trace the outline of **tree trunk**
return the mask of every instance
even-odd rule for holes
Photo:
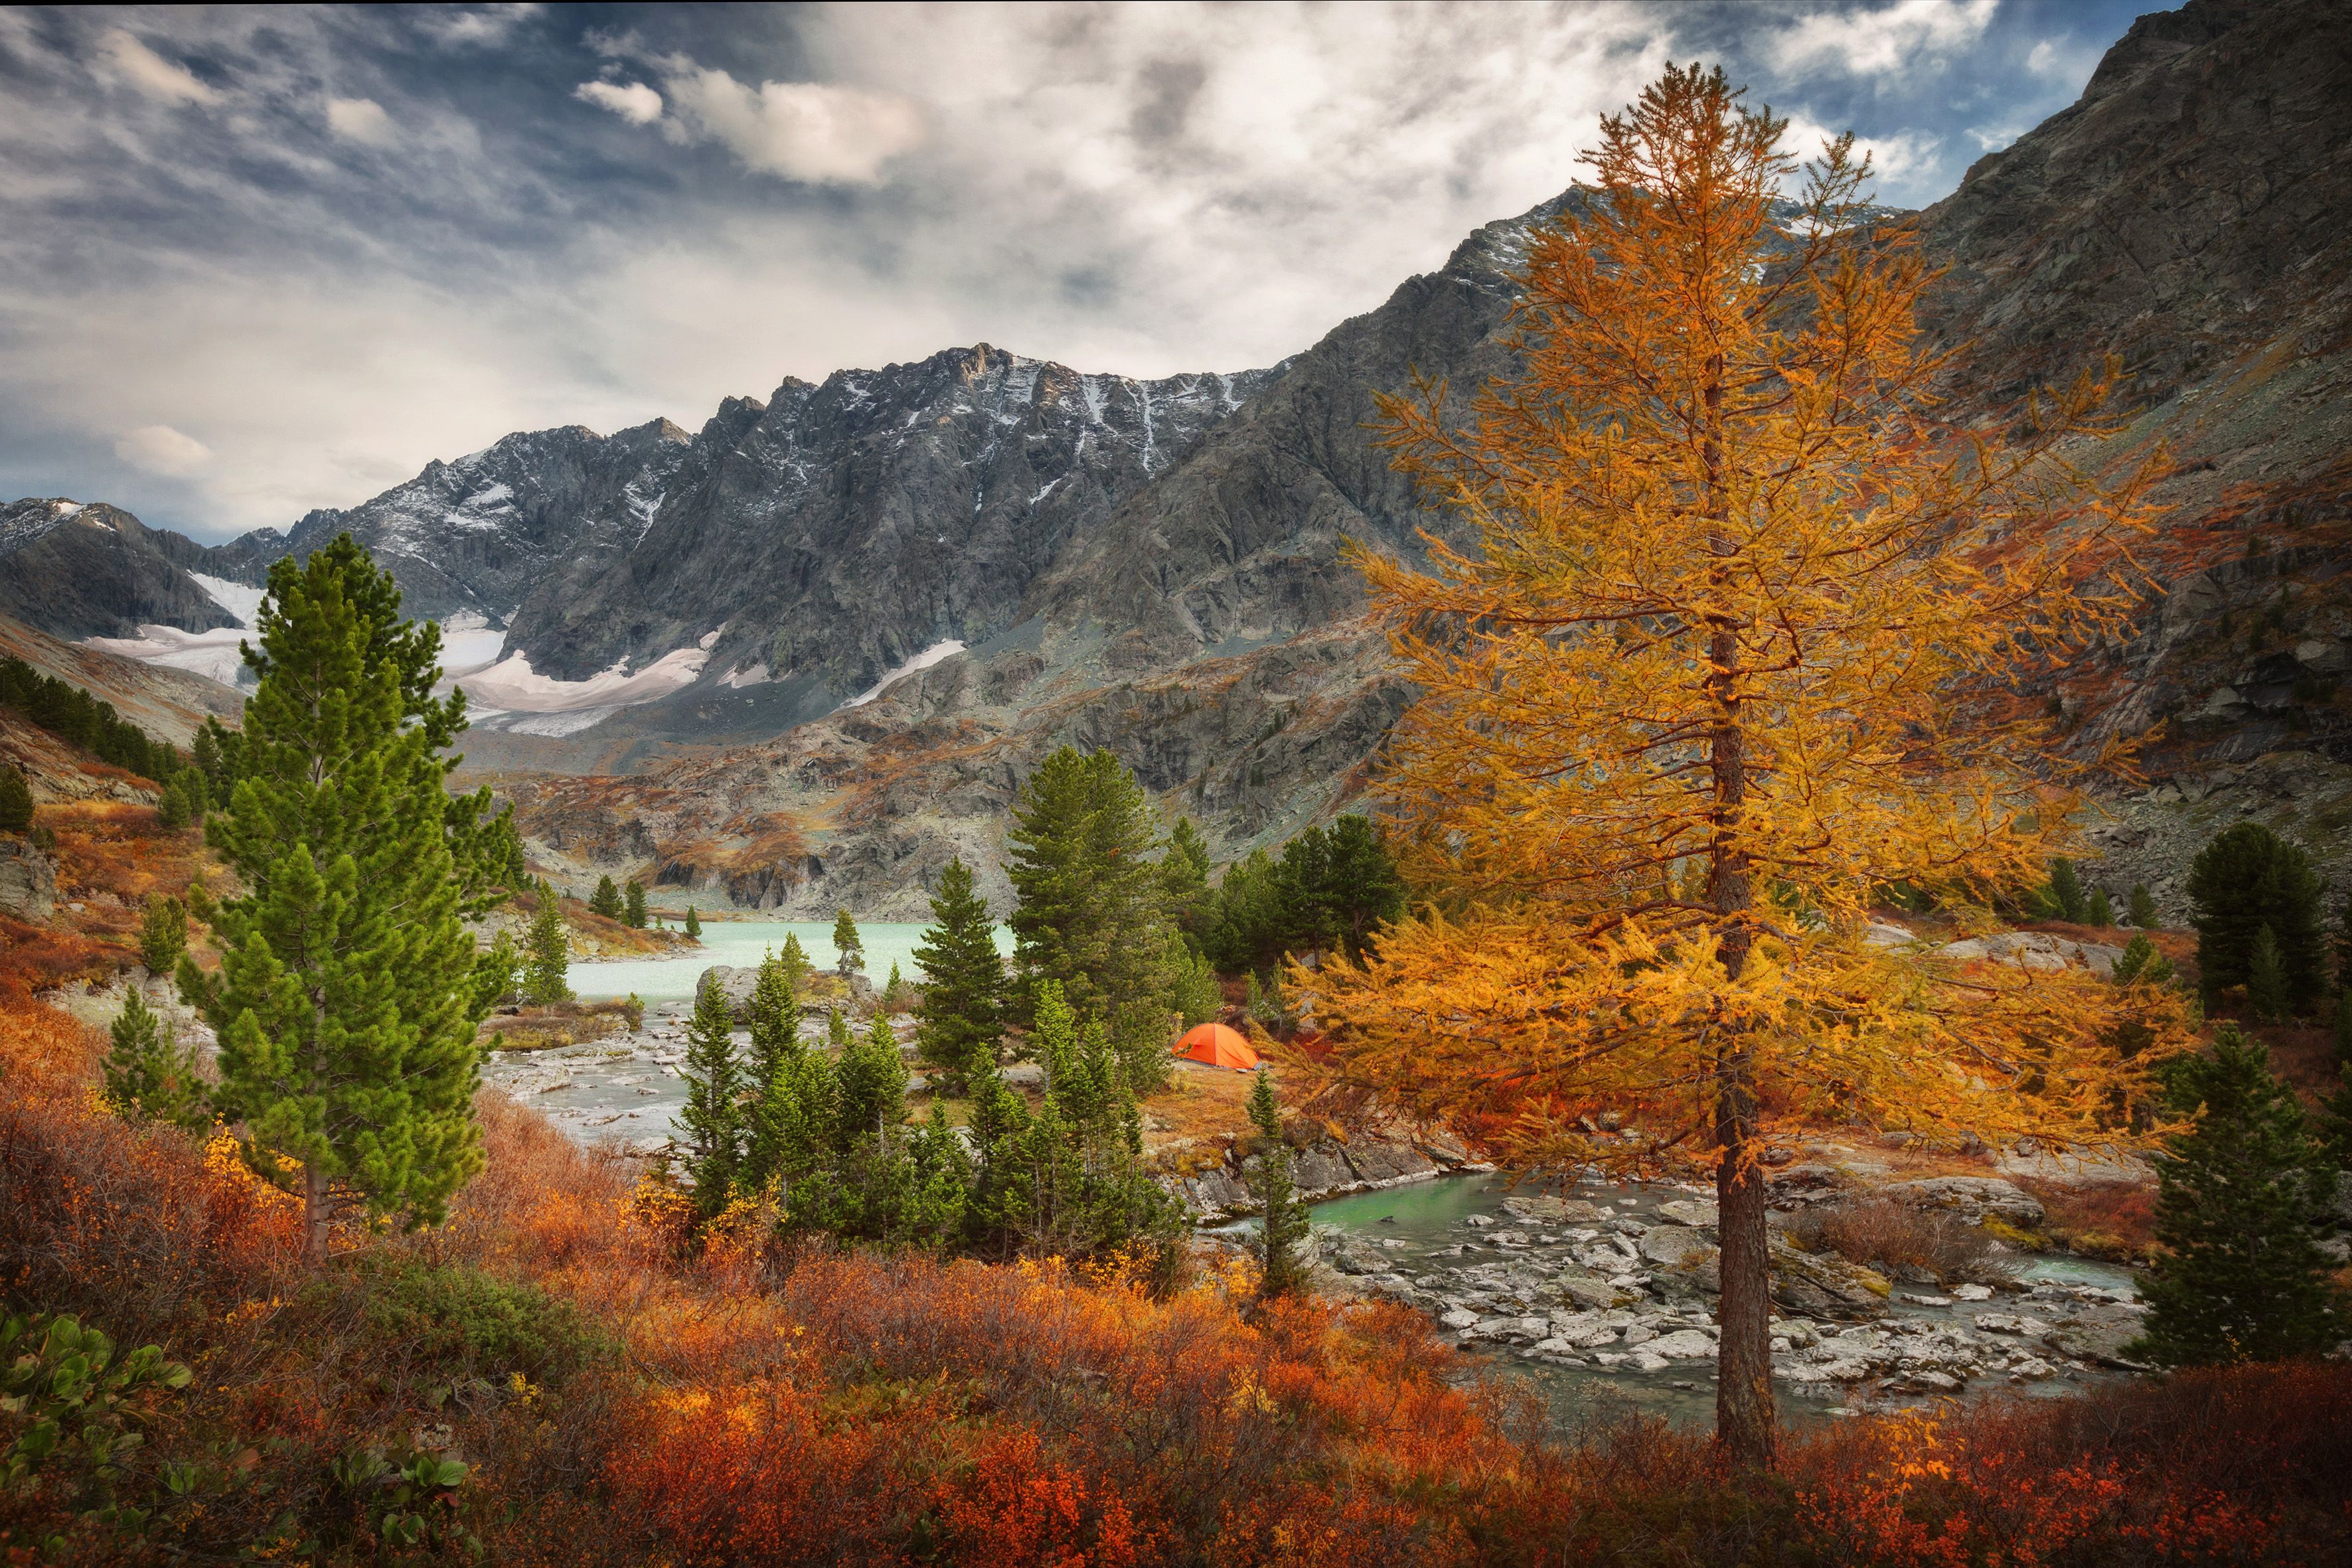
[[[322,1263],[327,1257],[331,1212],[329,1191],[325,1178],[315,1162],[305,1163],[303,1186],[305,1251],[308,1261],[314,1265]]]
[[[1736,1019],[1717,1019],[1722,1035],[1716,1059],[1719,1268],[1717,1445],[1741,1466],[1768,1469],[1774,1462],[1776,1421],[1769,1355],[1769,1269],[1765,1183],[1751,1149],[1757,1104],[1752,1053]],[[1741,660],[1737,624],[1718,607],[1710,616],[1707,683],[1716,710],[1708,739],[1712,792],[1709,890],[1721,962],[1729,981],[1740,979],[1752,936],[1746,916],[1752,906],[1751,868],[1740,839],[1747,777],[1740,689]],[[1721,418],[1724,364],[1719,354],[1709,363],[1703,396],[1705,427],[1702,447],[1713,556],[1723,562],[1734,552]],[[1717,595],[1728,591],[1729,573],[1717,566],[1710,584]]]

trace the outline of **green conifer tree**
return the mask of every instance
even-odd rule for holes
[[[1045,760],[1023,784],[1015,806],[1007,873],[1020,901],[1008,921],[1014,934],[1014,961],[1027,982],[1055,981],[1076,1014],[1105,1019],[1133,1088],[1140,1093],[1165,1080],[1169,1031],[1165,887],[1150,804],[1130,772],[1108,752],[1083,753],[1066,746]]]
[[[1248,1114],[1259,1135],[1256,1170],[1252,1184],[1264,1213],[1260,1251],[1263,1267],[1262,1292],[1270,1298],[1292,1293],[1304,1287],[1307,1273],[1297,1249],[1307,1235],[1308,1222],[1304,1207],[1296,1201],[1290,1153],[1285,1139],[1270,1070],[1258,1069],[1248,1103]]]
[[[2249,963],[2246,984],[2250,1007],[2256,1020],[2282,1022],[2289,1016],[2288,988],[2277,942],[2271,927],[2265,923],[2258,930]]]
[[[22,834],[29,830],[34,819],[34,802],[25,775],[15,767],[0,767],[0,832]]]
[[[814,963],[807,956],[795,932],[788,931],[779,955],[796,992],[804,991],[815,971]]]
[[[696,1213],[706,1220],[723,1210],[734,1195],[744,1152],[745,1117],[740,1100],[744,1080],[734,1054],[732,1010],[723,987],[711,983],[701,987],[687,1034],[687,1052],[681,1073],[688,1085],[688,1098],[677,1118],[685,1137],[684,1168],[692,1184]]]
[[[2187,884],[2198,931],[2200,994],[2209,1011],[2216,1006],[2224,992],[2249,983],[2257,934],[2265,924],[2271,928],[2284,977],[2287,1010],[2301,1014],[2323,993],[2325,960],[2320,919],[2320,886],[2307,853],[2258,822],[2241,822],[2215,836],[2196,857]]]
[[[800,1037],[800,1005],[787,971],[771,949],[760,963],[748,1009],[751,1050],[743,1186],[754,1192],[787,1176],[787,1144],[793,1131],[796,1087],[795,1068],[806,1053]]]
[[[2308,1134],[2305,1115],[2292,1090],[2272,1075],[2266,1047],[2225,1024],[2210,1055],[2180,1057],[2168,1071],[2168,1100],[2175,1112],[2195,1117],[2189,1131],[2171,1137],[2157,1161],[2159,1183],[2155,1235],[2162,1247],[2142,1292],[2150,1308],[2136,1352],[2167,1366],[2221,1364],[2316,1352],[2333,1347],[2347,1328],[2328,1279],[2330,1265],[2316,1245],[2315,1232],[2333,1179]]]
[[[106,1099],[127,1120],[166,1123],[192,1132],[201,1132],[212,1125],[208,1089],[197,1069],[195,1052],[178,1044],[172,1031],[147,1005],[142,992],[134,984],[110,1030],[111,1046],[102,1067]]]
[[[690,941],[700,942],[702,930],[697,909],[690,904],[687,911],[684,925],[684,933]]]
[[[1392,855],[1370,819],[1360,814],[1348,814],[1336,818],[1330,826],[1325,864],[1328,881],[1323,898],[1331,928],[1351,959],[1360,961],[1366,943],[1381,925],[1401,918],[1406,911],[1407,889]]]
[[[588,903],[590,912],[604,918],[618,921],[624,912],[622,896],[617,886],[609,875],[603,875]]]
[[[1028,1158],[1030,1115],[1026,1103],[1006,1085],[993,1061],[973,1074],[970,1089],[971,1100],[970,1124],[975,1160],[964,1219],[967,1238],[982,1252],[1000,1257],[1018,1248],[1029,1232],[1034,1206],[1034,1180]]]
[[[1162,893],[1168,918],[1190,942],[1197,946],[1211,912],[1212,897],[1208,881],[1213,864],[1206,842],[1189,816],[1179,816],[1160,865]]]
[[[482,1160],[471,1104],[478,1080],[473,943],[460,920],[468,904],[450,844],[446,764],[435,756],[464,727],[462,692],[438,702],[439,628],[398,619],[399,590],[346,534],[299,564],[289,557],[274,564],[248,663],[258,678],[242,724],[243,768],[227,807],[211,817],[205,837],[249,891],[203,908],[224,957],[219,972],[206,974],[183,955],[178,984],[220,1038],[218,1104],[226,1119],[244,1121],[255,1168],[300,1186],[308,1255],[323,1258],[333,1215],[352,1208],[431,1224]]]
[[[522,957],[508,930],[499,930],[489,946],[480,951],[476,961],[474,973],[475,1009],[483,1016],[518,993],[522,982]]]
[[[963,1093],[972,1076],[994,1062],[1003,1031],[1003,968],[986,904],[976,893],[971,871],[958,858],[941,872],[939,889],[929,900],[934,923],[926,929],[913,956],[924,977],[924,991],[918,1006],[917,1047],[923,1063],[939,1073],[948,1092]]]
[[[877,1014],[861,1035],[849,1036],[845,1018],[839,1026],[845,1040],[838,1058],[837,1147],[846,1152],[864,1140],[880,1141],[905,1121],[905,1095],[909,1078],[900,1049],[885,1016]]]
[[[522,983],[523,997],[532,1005],[548,1006],[571,999],[572,994],[568,983],[569,946],[557,900],[551,887],[542,880],[537,889],[537,911],[529,931],[527,962]]]
[[[173,974],[180,957],[186,950],[189,928],[186,906],[179,898],[159,894],[150,896],[142,912],[139,940],[142,958],[150,973],[160,977]]]
[[[2135,884],[2130,893],[2129,910],[2130,924],[2142,931],[2157,929],[2159,922],[2158,911],[2153,897],[2145,884]]]
[[[2085,924],[2103,929],[2112,929],[2116,923],[2111,904],[2106,893],[2103,889],[2093,891],[2088,902]]]
[[[850,912],[845,908],[838,910],[834,926],[832,940],[837,954],[838,973],[845,982],[853,973],[862,972],[866,966],[862,940]]]
[[[175,833],[184,830],[189,825],[184,792],[178,787],[175,781],[166,781],[159,792],[156,806],[156,826],[165,833]]]
[[[632,879],[625,884],[623,915],[623,922],[633,929],[644,930],[647,923],[647,910],[646,890],[638,880]]]
[[[1177,957],[1177,977],[1172,992],[1172,1005],[1184,1028],[1213,1020],[1223,1009],[1224,996],[1211,963],[1200,954],[1187,951]]]
[[[2071,860],[2061,858],[2053,860],[2047,891],[2048,903],[2057,917],[2074,923],[2082,923],[2087,912],[2087,901],[2075,867]]]

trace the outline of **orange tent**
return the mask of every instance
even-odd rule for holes
[[[1223,1024],[1211,1023],[1196,1026],[1178,1041],[1173,1051],[1181,1058],[1221,1068],[1247,1071],[1259,1066],[1259,1056],[1241,1034]]]

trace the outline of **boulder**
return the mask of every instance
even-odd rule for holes
[[[56,880],[53,864],[26,837],[0,835],[0,910],[33,924],[45,922],[51,918],[55,906]]]
[[[1636,1244],[1640,1256],[1650,1263],[1667,1268],[1678,1268],[1696,1254],[1714,1251],[1712,1244],[1696,1230],[1679,1226],[1662,1226],[1647,1231]]]
[[[2109,975],[2124,950],[2113,946],[2082,942],[2041,932],[2009,931],[1948,943],[1935,951],[1938,956],[1958,963],[1997,962],[2033,970],[2053,971],[2081,965],[2104,979]]]
[[[1718,1206],[1715,1202],[1686,1199],[1677,1199],[1660,1205],[1656,1212],[1663,1218],[1675,1225],[1703,1228],[1714,1228],[1718,1223]]]
[[[1319,1143],[1297,1152],[1293,1161],[1293,1173],[1297,1193],[1303,1197],[1318,1196],[1356,1187],[1359,1179],[1336,1144]]]
[[[1503,1199],[1501,1206],[1513,1216],[1528,1223],[1550,1226],[1595,1224],[1602,1217],[1597,1206],[1588,1201],[1545,1194],[1515,1194]]]
[[[1915,1207],[1941,1209],[1978,1223],[1990,1216],[2011,1226],[2031,1230],[2042,1225],[2046,1215],[2040,1202],[2008,1180],[1983,1177],[1943,1176],[1893,1183],[1877,1190],[1885,1197]]]
[[[1683,1329],[1647,1342],[1643,1348],[1654,1355],[1675,1360],[1714,1359],[1717,1352],[1717,1341],[1711,1336],[1699,1329]]]
[[[845,978],[833,972],[820,972],[812,975],[801,999],[803,1016],[821,1017],[836,1006],[856,1013],[870,1009],[877,994],[871,983],[864,974],[853,973]],[[737,1024],[748,1023],[750,1001],[757,984],[757,966],[719,965],[709,966],[697,981],[697,1000],[714,984],[723,992]]]
[[[1359,1180],[1375,1186],[1392,1184],[1436,1174],[1440,1167],[1427,1155],[1410,1144],[1364,1138],[1349,1144],[1344,1151],[1344,1159]]]

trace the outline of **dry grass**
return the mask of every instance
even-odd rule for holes
[[[524,1052],[571,1046],[632,1031],[642,1015],[633,1015],[628,1004],[621,1001],[585,1002],[573,1000],[545,1006],[529,1006],[500,1010],[483,1022],[477,1043],[485,1048]]]
[[[2025,1178],[2016,1184],[2043,1204],[2047,1217],[2042,1229],[2053,1241],[2083,1256],[2119,1262],[2147,1259],[2152,1247],[2155,1188],[2147,1184],[2105,1183],[2087,1184],[2063,1184]]]
[[[1881,1199],[1817,1206],[1801,1215],[1790,1228],[1792,1237],[1811,1250],[1834,1252],[1852,1262],[1872,1266],[1891,1273],[1908,1268],[1925,1272],[1942,1284],[1980,1279],[2007,1272],[1994,1249],[1995,1238],[1978,1226],[1948,1214]]]

